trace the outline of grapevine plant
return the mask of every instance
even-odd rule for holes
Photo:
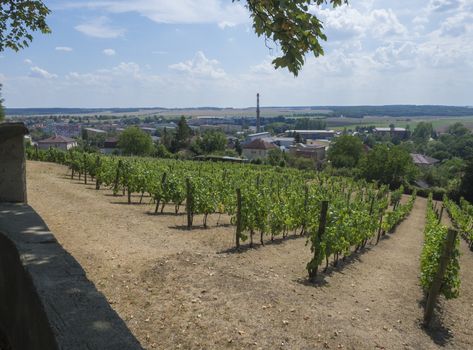
[[[432,197],[430,194],[427,207],[426,224],[424,234],[424,243],[421,255],[421,268],[420,281],[425,293],[429,291],[435,276],[439,267],[440,258],[445,244],[448,228],[440,223],[435,211],[433,208]],[[459,260],[459,239],[457,238],[444,278],[442,282],[440,292],[448,299],[457,298],[459,294],[460,282],[459,269],[460,271]]]

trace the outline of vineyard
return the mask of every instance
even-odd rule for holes
[[[444,200],[444,204],[452,220],[454,225],[460,232],[462,236],[467,242],[471,251],[473,251],[473,206],[463,198],[460,201],[460,205],[458,205],[454,202],[445,197]]]
[[[88,277],[107,298],[146,349],[186,348],[357,348],[468,349],[473,346],[471,335],[471,306],[473,302],[473,256],[464,242],[460,244],[461,283],[458,297],[447,301],[442,297],[437,305],[442,312],[432,325],[432,332],[441,339],[442,331],[437,325],[448,331],[445,345],[435,344],[430,333],[420,326],[421,314],[418,304],[425,296],[419,282],[419,259],[424,242],[427,200],[402,195],[402,189],[390,193],[385,189],[342,178],[329,178],[317,173],[302,173],[288,169],[229,164],[166,161],[151,159],[85,156],[90,167],[84,167],[84,154],[75,152],[74,181],[68,153],[39,152],[44,162],[27,162],[29,202],[50,226],[59,241],[85,269]],[[263,247],[259,228],[254,229],[251,249],[251,232],[245,221],[245,197],[249,193],[245,184],[249,176],[256,183],[258,177],[251,172],[259,172],[260,182],[270,189],[269,177],[281,181],[280,200],[284,204],[287,174],[303,178],[297,201],[304,209],[307,188],[307,208],[313,205],[311,222],[272,236],[270,219],[266,220],[267,227],[263,233]],[[248,175],[235,180],[228,191],[233,215],[218,208],[208,215],[205,229],[204,214],[194,214],[191,230],[187,229],[187,210],[188,179],[191,189],[196,186],[200,167],[200,175],[215,184],[222,176],[245,171]],[[156,215],[157,201],[152,193],[135,190],[128,196],[128,189],[117,170],[120,160],[122,169],[135,163],[147,168],[181,169],[179,173],[166,171],[166,177],[176,178],[182,200],[177,213],[173,199],[161,198]],[[316,283],[307,280],[307,266],[315,257],[320,263]],[[109,183],[101,182],[96,170],[111,160]],[[241,249],[234,249],[240,211]],[[355,231],[349,224],[342,230],[335,227],[348,222],[360,222]],[[160,185],[163,181],[164,171],[152,176]],[[367,236],[345,243],[354,233]],[[263,199],[272,194],[277,198],[277,186],[272,191],[263,193]],[[338,196],[325,182],[339,186]],[[325,188],[318,198],[310,198],[319,192],[317,187]],[[217,175],[213,179],[206,171],[211,171]],[[437,202],[434,215],[441,211]],[[328,260],[330,268],[322,274]],[[364,237],[369,237],[363,250]],[[210,187],[210,194],[219,194]],[[349,188],[355,189],[348,195]]]
[[[115,195],[119,193],[126,194],[130,205],[134,194],[139,194],[140,202],[147,200],[155,204],[155,214],[159,215],[169,210],[177,214],[184,205],[187,216],[187,228],[192,230],[195,215],[203,215],[202,226],[207,227],[208,215],[229,216],[235,228],[235,242],[238,249],[241,240],[253,247],[256,238],[263,247],[267,239],[273,240],[277,237],[284,239],[290,235],[308,237],[313,257],[307,266],[310,279],[315,279],[319,265],[325,260],[325,272],[332,256],[334,266],[349,255],[362,249],[375,237],[377,243],[382,235],[393,230],[411,211],[415,198],[415,193],[405,205],[400,203],[403,187],[391,194],[387,187],[346,178],[336,178],[313,172],[304,172],[293,169],[248,165],[134,158],[110,157],[73,151],[67,153],[51,149],[45,152],[31,151],[29,158],[49,161],[67,165],[71,172],[71,178],[78,177],[86,182],[95,179],[96,189],[103,187],[109,188]],[[388,210],[390,203],[393,210]]]

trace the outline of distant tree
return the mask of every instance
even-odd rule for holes
[[[471,131],[462,124],[463,123],[458,122],[453,124],[448,127],[447,132],[448,133],[452,135],[457,137],[461,137],[466,135],[471,134]]]
[[[302,143],[303,141],[301,135],[298,133],[294,133],[294,137],[295,143]]]
[[[341,168],[345,167],[349,168],[356,167],[362,155],[363,151],[363,143],[357,136],[344,135],[334,139],[328,151],[328,159],[335,168]]]
[[[5,118],[5,113],[3,105],[4,100],[3,99],[1,93],[2,88],[2,84],[0,84],[0,122],[4,120]]]
[[[367,135],[369,136],[366,136],[363,143],[369,147],[372,148],[375,146],[376,142],[376,138],[371,134]]]
[[[82,128],[81,131],[81,138],[85,141],[87,142],[89,137],[87,130],[84,128]]]
[[[32,32],[36,31],[40,31],[45,34],[51,32],[46,22],[46,18],[50,11],[41,0],[10,0],[0,2],[0,53],[7,48],[17,51],[28,46],[33,39]]]
[[[161,158],[172,158],[173,156],[173,154],[161,143],[156,146],[155,156]]]
[[[170,150],[174,137],[174,132],[172,131],[168,131],[167,127],[166,129],[165,127],[161,133],[161,136],[160,143],[165,146],[167,150]]]
[[[191,137],[192,131],[188,125],[185,117],[183,116],[182,116],[177,125],[175,136],[171,143],[171,151],[176,152],[188,146],[190,137]]]
[[[433,128],[432,123],[423,122],[419,122],[421,123],[418,123],[412,134],[412,139],[415,143],[420,144],[428,142],[431,137],[433,132]]]
[[[203,135],[201,139],[199,139],[201,148],[204,153],[209,154],[215,152],[221,152],[225,151],[227,140],[225,134],[221,132],[217,131],[206,131]]]
[[[284,122],[271,122],[273,123],[266,124],[264,128],[265,128],[265,131],[269,132],[274,135],[277,134],[279,134],[284,132],[287,130],[292,128],[292,125]]]
[[[463,177],[462,178],[459,191],[461,196],[462,196],[467,200],[472,203],[473,203],[473,158],[470,158],[466,164]]]
[[[240,140],[237,139],[235,142],[235,150],[239,156],[241,156],[243,151],[242,146]]]
[[[397,188],[405,182],[413,180],[417,174],[417,170],[410,155],[406,150],[399,146],[395,146],[391,148],[384,144],[380,144],[375,146],[373,150],[360,160],[359,167],[361,176],[370,181],[378,181],[384,184],[388,184],[392,188]]]
[[[322,119],[316,118],[298,118],[295,124],[294,129],[299,130],[324,130],[326,127],[326,121]]]
[[[141,156],[150,155],[153,151],[153,142],[151,136],[137,127],[129,127],[119,135],[118,145],[125,155],[137,155]]]
[[[278,148],[274,148],[276,149],[271,149],[268,153],[267,160],[266,160],[269,165],[276,166],[280,166],[285,163],[285,153]]]
[[[430,142],[429,142],[425,149],[425,153],[430,156],[437,159],[441,160],[448,159],[452,157],[452,155],[447,145],[440,141],[435,140]]]

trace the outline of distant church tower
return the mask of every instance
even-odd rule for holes
[[[256,131],[257,133],[261,132],[260,115],[260,106],[259,97],[259,93],[257,93],[257,102],[256,119]]]

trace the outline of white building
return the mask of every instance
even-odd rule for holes
[[[77,141],[73,139],[63,136],[56,136],[58,135],[51,137],[37,142],[39,150],[40,149],[44,149],[46,150],[50,148],[58,148],[64,150],[68,150],[72,148],[77,147]]]
[[[286,133],[287,136],[295,136],[296,134],[300,135],[301,138],[305,140],[308,139],[317,140],[321,139],[325,140],[329,140],[336,136],[336,132],[333,130],[287,130]]]
[[[271,136],[272,135],[268,132],[259,132],[261,133],[256,133],[248,135],[246,139],[247,142],[250,142],[257,139],[261,139],[270,138]]]
[[[242,153],[244,157],[250,160],[259,159],[263,159],[267,158],[269,150],[275,149],[279,148],[273,144],[263,140],[264,139],[256,139],[242,146],[243,151]]]

